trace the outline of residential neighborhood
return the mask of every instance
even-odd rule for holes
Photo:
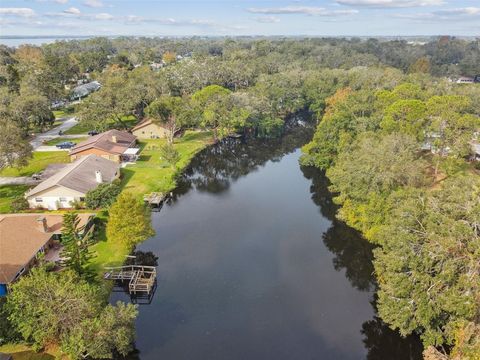
[[[480,360],[480,40],[472,26],[480,16],[480,10],[463,0],[335,0],[259,2],[219,1],[210,4],[195,1],[35,0],[2,0],[0,11],[0,360],[83,360],[106,359],[143,360]],[[452,32],[456,35],[424,35]]]

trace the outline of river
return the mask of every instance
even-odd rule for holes
[[[280,140],[239,142],[228,141],[206,149],[197,155],[181,180],[171,202],[160,211],[152,213],[152,223],[157,235],[139,245],[138,250],[158,255],[158,285],[150,304],[139,305],[139,314],[136,324],[136,352],[128,358],[145,360],[162,359],[209,359],[276,359],[346,359],[421,359],[421,345],[415,337],[404,339],[389,329],[376,317],[374,307],[375,288],[372,263],[372,246],[361,238],[358,233],[334,218],[336,209],[327,188],[327,180],[318,170],[299,167],[300,147],[311,138],[311,130],[298,129]],[[129,300],[123,292],[113,292],[110,301]]]

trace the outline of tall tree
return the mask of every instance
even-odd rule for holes
[[[32,151],[32,147],[24,137],[23,132],[13,121],[4,118],[0,114],[0,169],[8,166],[19,167],[26,165],[31,157]]]
[[[109,217],[106,230],[108,241],[121,243],[129,247],[131,247],[143,241],[148,237],[153,235],[153,230],[151,227],[148,209],[132,194],[128,192],[123,192],[118,196],[117,201],[113,204],[109,210]]]
[[[80,219],[76,213],[65,213],[63,216],[62,241],[63,249],[61,254],[64,265],[79,275],[88,277],[92,274],[87,267],[87,265],[92,256],[89,250],[89,246],[92,244],[93,238],[93,233],[89,232],[85,233],[86,227],[79,225]]]
[[[39,350],[47,346],[56,345],[72,359],[83,359],[87,357],[100,358],[112,358],[114,353],[125,355],[131,350],[134,337],[134,322],[137,312],[135,305],[105,305],[100,289],[80,278],[73,271],[53,272],[47,272],[42,268],[36,268],[11,286],[11,291],[7,299],[6,309],[9,314],[9,319],[14,327],[21,335],[24,341],[33,344],[34,348]]]
[[[189,106],[187,103],[188,99],[183,99],[180,97],[164,96],[157,99],[150,104],[146,110],[147,115],[151,118],[153,122],[162,126],[167,129],[167,139],[169,144],[172,145],[174,140],[175,133],[180,130],[182,126],[188,122],[190,113],[189,112]]]

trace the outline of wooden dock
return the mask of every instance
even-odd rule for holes
[[[129,294],[145,293],[147,294],[151,292],[155,284],[156,278],[156,267],[152,266],[134,265],[130,265],[126,266],[106,268],[107,272],[104,275],[104,279],[116,281],[128,281]]]
[[[144,196],[144,202],[147,203],[152,206],[160,206],[165,200],[166,199],[166,195],[162,193],[156,192],[152,192],[154,193],[146,194]]]

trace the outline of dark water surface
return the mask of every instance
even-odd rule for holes
[[[131,357],[144,360],[163,359],[276,359],[420,359],[421,348],[416,338],[402,339],[375,317],[372,257],[372,247],[353,230],[333,218],[335,212],[324,176],[313,169],[299,168],[300,147],[312,135],[309,131],[298,130],[279,141],[220,144],[204,151],[197,156],[182,180],[172,202],[151,217],[157,235],[139,246],[138,250],[154,252],[158,257],[158,287],[150,305],[140,305],[137,326],[136,354]],[[112,301],[127,298],[123,293],[112,293]]]

